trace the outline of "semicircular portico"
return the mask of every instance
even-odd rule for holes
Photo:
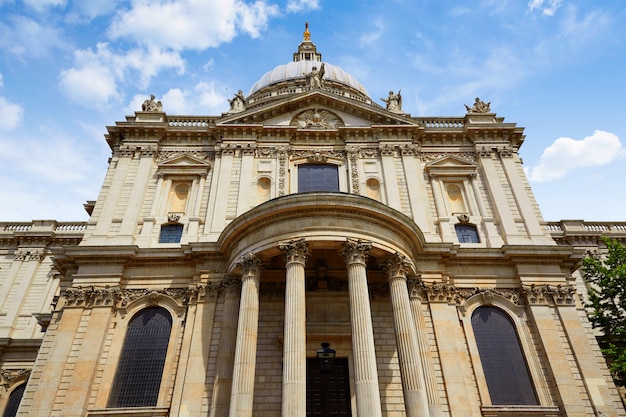
[[[341,193],[315,193],[289,195],[274,199],[256,207],[235,219],[224,231],[219,240],[220,246],[226,255],[229,263],[229,272],[233,269],[237,261],[244,255],[251,252],[265,259],[272,258],[280,254],[278,244],[285,241],[305,239],[312,250],[339,250],[347,238],[371,242],[370,256],[374,258],[382,258],[390,254],[398,253],[410,259],[414,258],[424,245],[423,233],[411,218],[377,201],[365,197]]]

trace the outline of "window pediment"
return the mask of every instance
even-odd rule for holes
[[[478,166],[472,162],[456,156],[445,156],[436,160],[426,164],[425,169],[428,174],[436,176],[456,176],[463,177],[475,174]]]
[[[158,173],[160,176],[175,175],[179,175],[206,176],[212,167],[210,163],[204,159],[193,155],[185,154],[178,154],[169,157],[169,158],[158,161]]]

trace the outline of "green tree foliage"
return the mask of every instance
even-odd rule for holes
[[[589,293],[589,301],[588,305],[591,309],[589,318],[593,326],[600,329],[604,333],[603,340],[608,345],[601,350],[609,360],[611,371],[617,384],[626,386],[626,247],[615,240],[603,239],[608,251],[606,257],[602,258],[591,256],[583,259],[583,271],[586,280],[592,284]]]

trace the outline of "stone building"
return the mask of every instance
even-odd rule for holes
[[[381,107],[352,75],[322,59],[307,29],[292,61],[264,74],[245,97],[240,91],[231,101],[231,110],[219,116],[191,117],[166,114],[152,96],[137,113],[107,128],[106,139],[113,153],[98,200],[87,203],[88,223],[31,222],[0,225],[0,367],[3,386],[0,401],[5,416],[60,417],[134,417],[423,416],[435,417],[524,416],[625,416],[624,408],[601,355],[581,302],[586,290],[577,269],[586,247],[597,247],[601,234],[625,238],[626,225],[606,224],[586,230],[587,222],[568,230],[568,222],[544,223],[517,154],[524,140],[523,129],[491,112],[490,105],[478,99],[461,117],[414,117],[403,112],[401,94],[391,91]]]

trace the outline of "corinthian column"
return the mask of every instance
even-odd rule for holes
[[[371,248],[371,243],[358,240],[349,239],[343,246],[342,254],[346,260],[349,283],[349,293],[352,339],[357,410],[357,416],[379,417],[382,415],[377,372],[377,366],[374,343],[366,270],[367,253]]]
[[[284,328],[283,378],[282,397],[282,416],[287,417],[291,416],[298,417],[306,415],[306,325],[305,316],[306,312],[305,295],[305,264],[310,252],[304,238],[279,244],[279,248],[285,256],[286,272],[286,282]]]
[[[258,328],[259,304],[259,287],[261,267],[261,261],[254,254],[250,253],[242,257],[238,265],[242,270],[242,286],[234,364],[229,417],[252,417],[254,385]]]
[[[394,319],[395,331],[404,396],[406,413],[407,417],[429,417],[428,401],[425,389],[425,385],[418,345],[418,341],[411,310],[406,282],[406,271],[411,265],[409,260],[403,255],[397,253],[387,259],[382,267],[387,271]]]

